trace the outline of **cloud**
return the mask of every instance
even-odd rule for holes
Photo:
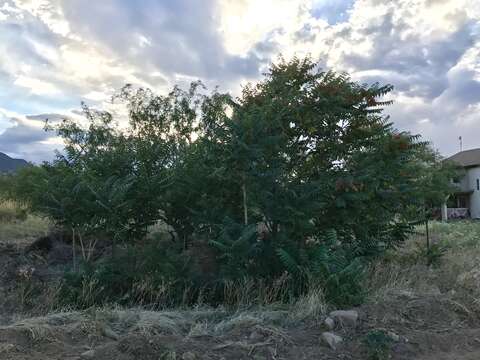
[[[137,68],[143,78],[154,72],[165,74],[171,79],[175,74],[198,77],[208,81],[228,82],[243,77],[257,77],[260,59],[253,53],[249,53],[244,56],[238,56],[227,53],[218,29],[220,24],[218,10],[216,2],[209,0],[199,2],[186,0],[168,1],[143,0],[140,7],[138,3],[125,0],[105,0],[95,5],[95,11],[86,11],[84,1],[76,0],[62,2],[62,10],[71,27],[75,28],[77,34],[90,43],[105,49],[116,58],[123,59]],[[116,30],[112,32],[112,20]]]
[[[106,0],[90,2],[75,0],[5,0],[0,5],[0,109],[7,109],[10,115],[0,115],[0,149],[23,154],[30,160],[39,159],[52,149],[53,138],[48,138],[37,126],[37,119],[22,114],[69,114],[82,100],[99,107],[112,108],[108,101],[113,92],[126,83],[149,87],[159,92],[166,92],[175,82],[185,86],[189,81],[200,78],[210,87],[219,85],[222,90],[239,93],[241,84],[259,79],[267,64],[281,54],[285,57],[310,55],[325,68],[349,72],[356,81],[390,83],[396,87],[392,97],[397,102],[386,110],[398,128],[421,133],[444,153],[449,154],[457,150],[456,137],[463,135],[465,147],[479,147],[480,143],[475,134],[480,132],[480,121],[477,114],[480,107],[480,3],[476,0],[397,0],[393,2],[377,0],[180,0],[176,1],[158,0]]]
[[[61,150],[61,144],[53,133],[44,131],[44,124],[46,119],[54,121],[60,120],[63,116],[56,114],[45,114],[41,115],[21,117],[12,119],[14,125],[7,128],[4,132],[0,134],[0,151],[8,154],[14,157],[27,159],[28,161],[40,162],[44,160],[51,160],[54,156],[54,150],[57,149]]]
[[[480,141],[472,134],[480,133],[480,119],[474,120],[472,115],[480,102],[479,82],[480,78],[480,3],[473,1],[419,1],[402,0],[387,2],[372,0],[357,0],[349,12],[349,21],[328,28],[333,32],[326,35],[312,28],[311,46],[318,57],[325,57],[328,66],[350,72],[357,81],[391,83],[396,87],[392,97],[396,102],[394,106],[386,109],[395,125],[403,130],[421,133],[446,155],[458,150],[457,137],[463,135],[465,147],[480,147]],[[470,119],[467,124],[462,118]]]

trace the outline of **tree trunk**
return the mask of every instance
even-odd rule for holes
[[[72,228],[72,248],[73,266],[73,271],[76,272],[77,272],[77,266],[76,255],[75,238],[76,237],[75,232],[75,228]]]
[[[248,225],[248,216],[247,199],[247,195],[245,181],[245,176],[244,179],[242,186],[243,201],[244,219],[244,224],[247,225]]]

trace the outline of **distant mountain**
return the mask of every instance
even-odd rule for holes
[[[1,152],[0,153],[0,173],[5,172],[11,172],[17,170],[17,169],[28,165],[28,162],[22,159],[16,159],[12,158],[5,154]]]

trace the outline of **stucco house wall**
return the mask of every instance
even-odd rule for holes
[[[480,148],[476,149],[461,151],[445,160],[453,162],[465,169],[465,176],[456,184],[458,187],[458,194],[463,194],[460,196],[468,196],[468,208],[471,218],[476,219],[480,219]],[[442,208],[442,218],[444,213],[447,213],[445,204]]]
[[[474,190],[470,196],[470,212],[471,218],[480,219],[480,190],[478,185],[477,187],[477,179],[480,183],[480,166],[476,167],[467,169],[466,179],[467,177],[470,190]]]

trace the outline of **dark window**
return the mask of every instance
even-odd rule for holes
[[[467,196],[463,195],[459,195],[457,199],[457,207],[460,208],[467,208],[468,206],[468,200]]]
[[[477,190],[480,190],[480,179],[477,179],[476,182]]]

